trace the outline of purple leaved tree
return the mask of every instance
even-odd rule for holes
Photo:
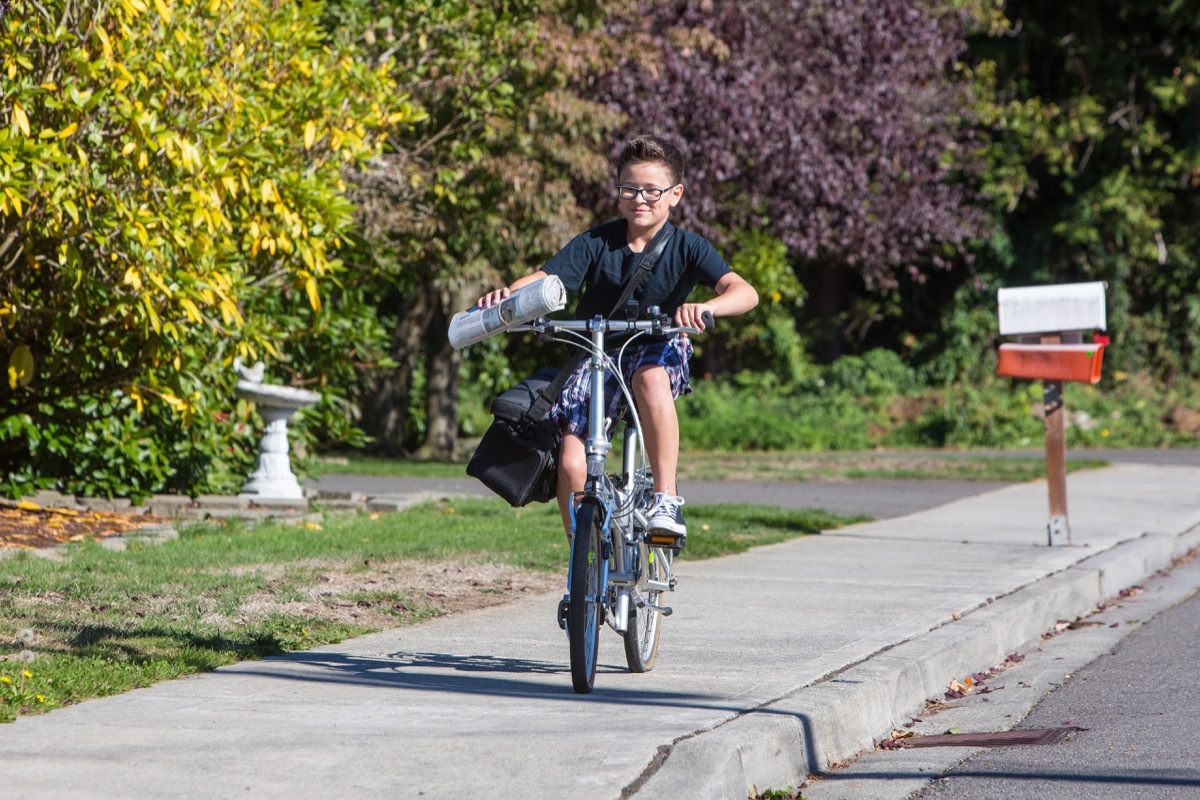
[[[965,45],[967,15],[921,0],[744,0],[734,3],[705,0],[649,0],[638,15],[611,20],[612,33],[623,45],[624,63],[591,86],[592,96],[628,114],[627,135],[652,131],[681,141],[689,160],[686,198],[679,210],[683,223],[720,241],[723,232],[764,226],[785,244],[810,293],[810,311],[830,319],[844,309],[856,274],[865,290],[894,289],[906,278],[920,282],[933,270],[948,268],[985,224],[969,193],[972,146],[964,120],[971,101],[964,81],[958,79],[954,64]]]

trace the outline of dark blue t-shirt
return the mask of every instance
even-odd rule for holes
[[[541,271],[560,277],[569,293],[585,288],[575,310],[573,318],[582,319],[609,315],[636,267],[641,254],[632,252],[627,243],[627,220],[619,219],[598,226],[578,235],[544,265]],[[643,314],[648,307],[658,305],[663,313],[672,316],[677,308],[684,303],[697,283],[714,288],[721,277],[730,272],[730,268],[707,240],[697,234],[677,228],[650,274],[644,277],[635,290],[634,295]]]

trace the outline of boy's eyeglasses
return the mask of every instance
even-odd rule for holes
[[[625,200],[631,200],[636,198],[640,194],[646,203],[655,203],[660,200],[665,193],[670,191],[680,184],[675,184],[665,188],[643,188],[621,185],[617,186],[617,193],[620,199]]]

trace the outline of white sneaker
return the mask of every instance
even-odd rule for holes
[[[651,536],[664,534],[676,540],[674,544],[668,544],[664,542],[655,542],[664,545],[682,549],[686,538],[687,529],[682,516],[681,507],[685,502],[682,497],[669,495],[662,493],[656,493],[647,517],[647,529]]]

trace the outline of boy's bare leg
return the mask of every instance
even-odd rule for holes
[[[586,450],[584,441],[578,437],[571,434],[564,434],[560,450],[557,487],[557,497],[565,533],[570,537],[571,521],[570,505],[572,494],[583,490],[586,482]]]
[[[679,423],[668,374],[663,367],[645,367],[633,375],[633,390],[638,407],[647,454],[652,469],[655,491],[674,496],[676,492],[676,477],[679,447]]]

